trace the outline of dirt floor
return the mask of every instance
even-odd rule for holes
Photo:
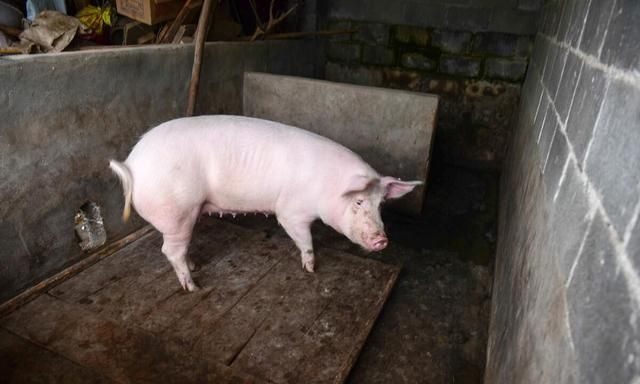
[[[347,382],[352,384],[399,383],[481,383],[484,370],[496,234],[498,174],[490,172],[472,171],[454,166],[434,166],[431,171],[424,212],[421,217],[409,218],[387,212],[383,214],[391,244],[383,252],[366,254],[347,240],[321,224],[313,228],[314,242],[327,247],[334,247],[361,256],[404,265],[395,287],[378,320]],[[280,231],[273,219],[247,218],[234,221],[250,227],[259,227],[267,231]],[[322,269],[322,260],[318,258],[317,267]]]

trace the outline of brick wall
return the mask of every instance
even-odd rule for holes
[[[640,3],[632,0],[557,1],[545,1],[541,26],[535,40],[534,52],[522,93],[519,115],[501,182],[499,242],[497,254],[486,376],[487,383],[638,383],[640,379],[640,57]]]
[[[327,60],[325,68],[326,79],[334,81],[411,90],[441,95],[436,143],[437,155],[441,155],[449,162],[481,167],[499,167],[504,156],[509,135],[510,121],[518,103],[520,88],[526,72],[536,30],[540,1],[488,0],[427,1],[335,0],[328,3],[326,27],[332,29],[358,29],[356,33],[331,39],[326,48]]]

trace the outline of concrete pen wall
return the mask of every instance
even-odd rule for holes
[[[501,182],[498,245],[485,382],[490,383],[637,383],[640,378],[640,168],[640,91],[639,24],[640,2],[593,0],[589,1],[545,1],[543,19],[536,38],[533,59],[524,85],[519,117]]]
[[[193,45],[168,45],[0,58],[0,302],[86,256],[79,248],[74,230],[74,214],[88,200],[100,205],[109,242],[124,236],[142,225],[142,221],[135,218],[125,225],[120,218],[123,201],[119,183],[108,168],[108,158],[124,159],[141,134],[157,124],[184,114],[193,50]],[[315,73],[314,52],[315,43],[311,41],[271,41],[254,43],[207,43],[200,87],[197,114],[221,113],[240,114],[242,110],[242,76],[245,70],[314,77]]]

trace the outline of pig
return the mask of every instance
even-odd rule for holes
[[[388,241],[380,215],[380,207],[384,201],[398,198],[412,191],[421,181],[402,181],[393,177],[382,176],[352,151],[322,136],[294,127],[263,119],[226,115],[210,115],[175,119],[157,126],[143,135],[124,162],[110,160],[110,167],[121,181],[124,195],[123,219],[127,220],[132,205],[140,216],[155,227],[163,236],[162,252],[172,265],[183,289],[191,292],[199,289],[190,273],[196,267],[187,254],[194,225],[201,214],[233,214],[255,212],[273,214],[300,251],[302,270],[314,272],[315,263],[310,224],[319,219],[368,251],[379,251],[387,247]]]

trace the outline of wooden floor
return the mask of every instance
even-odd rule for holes
[[[161,236],[153,231],[37,297],[0,320],[0,382],[39,382],[88,383],[92,382],[179,383],[328,383],[344,381],[357,356],[397,277],[398,267],[317,246],[315,275],[301,271],[298,252],[291,241],[280,233],[272,234],[251,230],[207,217],[199,223],[189,253],[202,268],[193,275],[202,290],[196,293],[183,293],[169,262],[160,254]]]

